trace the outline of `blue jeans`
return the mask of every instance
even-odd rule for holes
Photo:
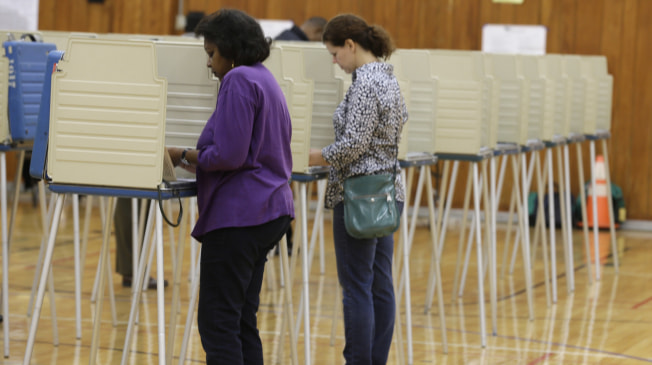
[[[338,276],[343,295],[343,308],[346,344],[343,352],[347,365],[370,364],[386,364],[392,340],[395,316],[395,301],[392,274],[392,264],[394,244],[393,235],[375,239],[362,240],[351,237],[346,230],[344,220],[344,208],[342,202],[334,207],[333,216],[333,230]],[[397,201],[398,211],[402,211],[403,203]]]
[[[206,363],[210,365],[218,364],[237,365],[263,365],[263,349],[257,326],[257,312],[259,305],[259,299],[267,253],[282,237],[287,231],[291,220],[290,216],[284,216],[259,226],[216,229],[202,237],[198,315],[198,327],[202,344],[206,354]]]

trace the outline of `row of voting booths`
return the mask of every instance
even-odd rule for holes
[[[438,213],[431,206],[429,211],[433,245],[433,263],[426,309],[430,308],[438,279],[438,263],[447,229],[446,220],[450,211],[458,163],[470,163],[462,229],[465,223],[470,191],[474,192],[471,234],[477,245],[478,267],[483,267],[484,255],[488,255],[492,332],[496,334],[496,215],[507,164],[512,164],[513,186],[510,210],[518,210],[520,243],[524,264],[528,295],[529,316],[533,319],[532,298],[532,265],[530,257],[530,234],[527,222],[528,202],[527,195],[536,177],[540,198],[553,199],[553,180],[559,181],[562,196],[563,248],[568,291],[574,290],[570,202],[569,146],[575,144],[582,169],[581,143],[588,141],[591,145],[591,161],[595,160],[595,141],[602,141],[604,153],[610,133],[613,80],[607,69],[606,57],[552,54],[539,56],[482,53],[478,51],[398,49],[387,62],[392,64],[408,107],[409,121],[403,131],[398,156],[407,171],[420,170],[418,183],[407,178],[408,191],[415,190],[409,206],[418,208],[424,186],[432,197],[429,166],[440,160],[445,161]],[[332,114],[351,82],[351,78],[340,70],[322,45],[292,42],[275,42],[267,66],[276,76],[286,95],[293,122],[294,173],[320,178],[308,161],[309,148],[321,148],[333,142]],[[534,240],[541,239],[550,252],[544,250],[547,295],[550,303],[557,301],[555,231],[553,224],[546,233],[545,225],[539,221]],[[411,247],[417,209],[407,209],[411,222],[404,246]],[[483,270],[478,270],[479,302],[484,320]],[[409,272],[405,270],[394,272],[401,277],[400,287],[410,292],[404,276]],[[409,295],[406,295],[406,318],[409,322]],[[583,195],[584,178],[581,170],[579,187]],[[408,364],[411,358],[408,327]],[[585,245],[590,241],[585,223]],[[597,227],[594,227],[594,244],[597,244]],[[582,195],[584,217],[588,216]],[[482,319],[480,333],[486,333]],[[615,246],[615,235],[612,226],[612,242]],[[544,216],[541,200],[539,216]],[[557,165],[552,153],[557,152]],[[594,267],[599,280],[599,267]]]
[[[156,250],[158,277],[163,277],[163,213],[155,203],[195,196],[193,176],[179,175],[175,183],[164,172],[165,146],[194,147],[202,127],[214,109],[219,85],[206,67],[203,41],[187,37],[51,32],[36,32],[26,36],[17,31],[4,31],[16,40],[4,42],[0,66],[0,161],[2,197],[3,293],[7,292],[9,244],[7,214],[5,151],[32,151],[30,173],[48,185],[56,200],[42,249],[44,257],[35,286],[35,303],[24,362],[29,363],[45,292],[64,196],[80,194],[109,197],[105,217],[110,217],[114,197],[151,198],[151,236],[146,236],[138,262],[138,277],[145,277],[147,249]],[[459,163],[469,163],[464,213],[472,202],[468,245],[475,242],[483,340],[485,345],[483,266],[487,254],[492,332],[496,334],[496,216],[506,167],[510,162],[513,170],[512,209],[517,212],[519,242],[524,262],[530,318],[532,314],[532,276],[526,195],[533,179],[539,178],[540,197],[552,194],[553,174],[566,192],[570,192],[568,146],[592,143],[609,138],[612,82],[604,56],[551,55],[535,56],[490,54],[474,51],[399,49],[390,59],[408,107],[409,121],[404,128],[399,148],[403,176],[409,188],[395,264],[398,306],[404,306],[406,337],[398,336],[401,352],[406,345],[408,364],[412,359],[409,275],[409,255],[423,189],[432,196],[431,166],[439,160],[445,161],[438,208],[429,200],[428,212],[431,229],[432,265],[426,311],[437,292],[443,344],[446,349],[444,305],[439,264]],[[277,78],[285,95],[293,123],[293,179],[296,183],[297,236],[301,246],[302,288],[295,328],[290,285],[286,285],[285,309],[288,313],[292,362],[296,363],[299,326],[303,321],[305,363],[311,362],[308,289],[316,230],[322,229],[326,169],[307,165],[310,148],[321,148],[333,142],[332,115],[351,82],[351,77],[337,67],[323,45],[306,42],[275,42],[265,64]],[[166,319],[162,286],[157,290],[159,364],[171,363],[178,301],[173,295],[171,317]],[[556,301],[555,231],[536,226],[544,246],[550,243],[550,264],[546,263],[546,286],[550,282],[550,301]],[[98,279],[96,318],[101,314],[111,222],[106,218]],[[569,290],[573,290],[572,243],[570,223],[564,225],[564,252]],[[318,195],[312,238],[308,243],[308,185],[316,181]],[[122,362],[128,362],[131,337],[140,296],[134,293]],[[9,325],[7,295],[3,295],[5,353],[8,357]],[[94,322],[91,357],[96,357],[100,325]],[[291,278],[286,251],[281,255],[286,278]],[[175,262],[182,262],[184,240],[179,241]],[[80,316],[79,286],[76,287],[76,311]],[[179,266],[174,269],[175,284],[181,282]],[[192,318],[193,298],[188,313],[186,333]],[[560,156],[557,167],[553,168],[553,150]],[[458,264],[462,278],[467,269]],[[165,320],[170,323],[166,341]],[[563,220],[570,222],[569,210]]]
[[[150,250],[155,250],[157,277],[163,277],[163,208],[158,209],[156,202],[177,200],[188,209],[187,200],[195,195],[194,176],[185,175],[183,170],[170,171],[165,165],[166,146],[194,147],[204,124],[215,108],[218,84],[205,65],[203,42],[194,38],[109,34],[75,34],[64,32],[35,32],[5,31],[6,35],[14,40],[5,42],[0,64],[0,110],[2,114],[0,129],[6,132],[1,157],[4,163],[6,150],[31,150],[30,174],[46,183],[52,194],[55,206],[45,225],[44,242],[41,249],[42,261],[35,277],[35,299],[24,361],[30,362],[49,273],[59,220],[65,195],[72,195],[74,200],[78,194],[107,197],[101,255],[95,287],[95,318],[100,318],[105,283],[111,272],[108,259],[112,212],[115,197],[150,199],[150,215],[142,248],[134,258],[138,268],[122,363],[128,362],[139,298]],[[175,325],[171,322],[166,344],[166,323],[163,284],[161,280],[157,289],[159,364],[171,363]],[[81,338],[80,277],[79,237],[75,236],[75,297],[77,338]],[[3,292],[7,293],[9,240],[6,235],[6,183],[3,187]],[[94,321],[90,359],[96,358],[101,321]],[[3,306],[5,338],[5,356],[9,356],[9,319],[6,301]],[[180,263],[189,232],[184,221],[184,235],[175,248]],[[174,287],[170,321],[176,321],[179,291]],[[176,266],[174,275],[179,283],[181,270]],[[1,166],[4,184],[6,166]],[[73,215],[78,225],[78,211]],[[174,213],[168,209],[169,221]]]

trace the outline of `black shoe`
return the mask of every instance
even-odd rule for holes
[[[122,280],[122,286],[124,287],[128,287],[128,288],[132,286],[132,277],[130,277],[125,276]],[[150,277],[148,282],[147,285],[147,289],[156,289],[157,287],[157,280],[151,277]],[[168,281],[164,279],[163,284],[164,282],[164,287],[168,287]]]

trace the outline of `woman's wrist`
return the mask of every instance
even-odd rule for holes
[[[188,160],[187,157],[187,153],[190,149],[191,148],[187,148],[183,150],[181,154],[180,161],[183,165],[187,166],[191,166],[191,164]]]

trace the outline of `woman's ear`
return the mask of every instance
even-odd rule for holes
[[[345,47],[349,47],[352,51],[355,50],[355,46],[356,46],[355,42],[351,39],[350,38],[345,40],[344,45]]]

